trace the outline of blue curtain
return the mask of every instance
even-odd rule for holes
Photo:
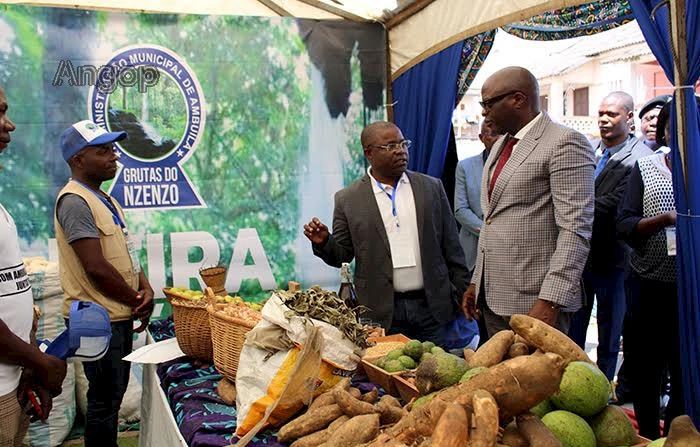
[[[696,425],[700,427],[700,242],[700,156],[700,120],[693,89],[687,87],[676,90],[675,98],[682,94],[685,99],[685,109],[682,118],[671,113],[671,146],[672,150],[674,190],[677,213],[677,250],[680,344],[681,348],[685,409]],[[670,42],[668,5],[661,6],[651,18],[651,12],[662,0],[630,0],[633,11],[647,42],[669,79],[677,86],[693,85],[700,76],[700,28],[698,22],[700,11],[700,0],[686,0],[686,23],[681,25],[685,27],[687,34],[687,75],[682,79],[674,79],[672,49]],[[685,142],[687,149],[687,178],[684,177],[676,135],[678,126],[677,119],[684,119],[686,126]]]
[[[394,107],[394,121],[402,131],[405,138],[414,141],[409,158],[409,169],[439,178],[442,176],[453,111],[457,93],[457,80],[462,48],[465,42],[461,41],[425,60],[399,76],[392,84],[393,99],[396,103]]]

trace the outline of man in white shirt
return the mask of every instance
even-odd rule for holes
[[[475,271],[462,306],[468,318],[483,314],[490,335],[509,326],[509,317],[515,314],[527,314],[567,332],[571,313],[579,309],[582,303],[581,276],[589,253],[594,211],[594,153],[586,138],[580,133],[555,123],[540,109],[539,88],[536,78],[523,67],[507,67],[490,76],[482,86],[482,114],[493,121],[495,129],[504,135],[493,147],[484,167],[481,201],[484,213],[484,222],[480,234]]]
[[[63,380],[66,374],[66,363],[58,358],[42,353],[35,344],[30,343],[30,335],[33,319],[33,299],[28,277],[20,254],[17,230],[13,219],[4,207],[0,204],[0,446],[19,447],[28,427],[29,417],[25,412],[27,405],[26,385],[31,387],[41,401],[41,419],[46,419],[51,409],[52,398],[60,393]],[[10,135],[16,128],[7,115],[8,105],[4,91],[0,87],[0,153],[4,152],[11,140]]]
[[[304,233],[311,242],[314,254],[330,265],[340,267],[341,263],[356,260],[355,285],[360,304],[370,308],[366,316],[379,323],[391,333],[399,333],[424,341],[432,341],[438,345],[445,345],[445,326],[454,320],[457,315],[468,276],[455,222],[446,194],[440,181],[429,176],[407,170],[410,144],[395,124],[387,122],[374,122],[362,131],[361,141],[365,155],[370,164],[366,175],[346,188],[336,193],[332,235],[319,218],[313,218],[304,228]]]

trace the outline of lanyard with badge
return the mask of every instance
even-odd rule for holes
[[[397,191],[400,181],[399,179],[390,194],[386,189],[383,184],[377,180],[375,180],[378,186],[387,196],[391,200],[392,212],[395,228],[390,229],[393,231],[387,231],[391,253],[393,268],[416,267],[416,262],[415,253],[414,253],[411,235],[406,231],[400,231],[400,223],[397,211],[396,202]]]
[[[126,242],[128,252],[132,262],[133,272],[136,275],[140,274],[141,268],[137,250],[133,239],[130,235],[124,221],[114,204],[107,198],[90,188],[78,181],[74,180],[90,191],[101,200],[101,202],[111,211],[114,223],[120,227],[124,235]]]

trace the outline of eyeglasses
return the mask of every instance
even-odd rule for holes
[[[487,100],[481,101],[479,101],[480,106],[485,110],[489,109],[498,102],[510,95],[521,92],[518,90],[513,90],[503,94],[493,97]]]
[[[404,150],[408,150],[412,144],[412,140],[404,140],[397,143],[389,143],[385,145],[369,145],[370,147],[374,147],[386,152],[391,152],[395,151],[399,149]]]

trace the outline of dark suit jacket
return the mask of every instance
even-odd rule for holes
[[[610,158],[605,167],[595,181],[595,211],[590,253],[587,265],[587,270],[596,273],[604,274],[625,267],[628,261],[628,248],[617,235],[616,228],[616,218],[619,204],[623,194],[632,168],[638,159],[653,153],[642,141],[634,137],[630,137],[623,148]],[[605,148],[598,146],[601,150]]]
[[[371,309],[367,316],[387,328],[391,327],[394,305],[393,268],[388,238],[372,188],[370,176],[366,176],[336,193],[332,234],[324,247],[313,245],[313,253],[331,266],[340,267],[341,263],[356,259],[354,282],[359,302]],[[454,218],[445,192],[439,180],[420,173],[407,171],[415,203],[425,293],[430,313],[438,322],[445,323],[452,321],[459,311],[462,296],[467,287],[467,272]]]

